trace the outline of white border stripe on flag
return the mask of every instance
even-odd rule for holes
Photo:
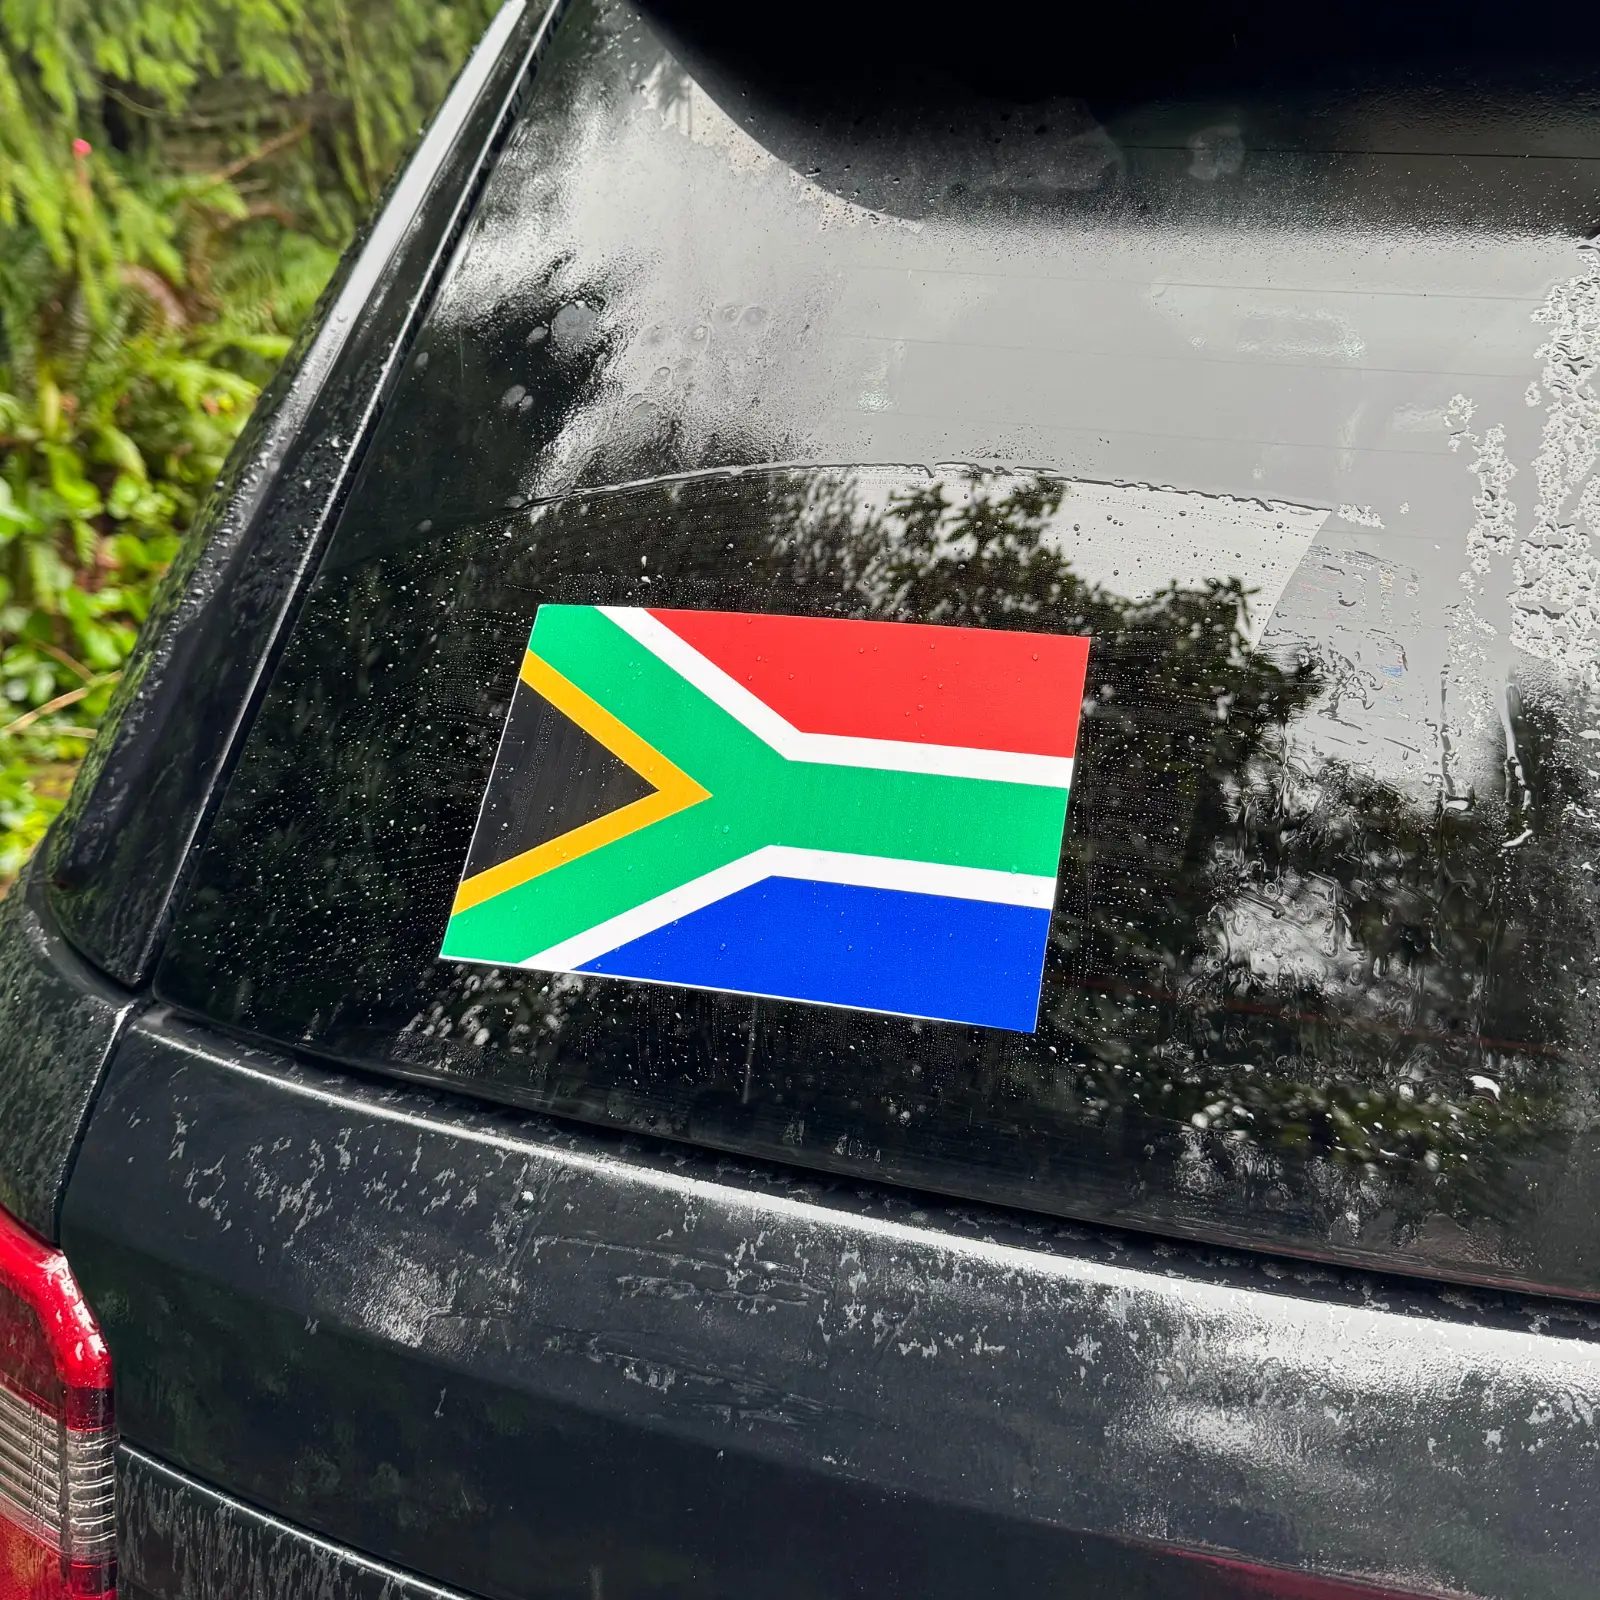
[[[970,778],[1070,789],[1074,759],[1030,753],[803,732],[643,608],[602,606],[595,608],[784,758],[795,761]]]
[[[550,971],[574,971],[605,953],[770,877],[827,882],[1031,907],[1048,911],[1054,907],[1055,877],[770,844],[587,929],[518,963],[523,968]]]

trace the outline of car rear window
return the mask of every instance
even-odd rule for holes
[[[1600,132],[1570,109],[1593,89],[1580,64],[1533,76],[1516,62],[1380,73],[1023,102],[919,64],[860,93],[762,81],[627,7],[595,3],[563,22],[390,403],[210,831],[156,981],[163,1000],[236,1030],[312,1053],[578,1119],[981,1200],[1390,1267],[1595,1293],[1593,1088],[1600,642],[1589,537],[1600,529],[1600,254]],[[651,744],[639,685],[675,660],[679,689],[710,659],[751,727],[773,709],[847,774],[895,749],[1021,752],[1055,767],[996,768],[935,828],[937,782],[818,789],[790,826],[748,802],[693,813],[698,745]],[[597,925],[718,864],[711,818],[744,850],[787,848],[742,921],[644,923],[582,946],[586,902],[533,933],[480,912],[585,840]],[[988,721],[936,716],[887,666],[854,667],[882,642],[931,641],[929,693],[949,707],[989,656],[1016,666]],[[1008,873],[1045,886],[971,891],[988,921],[947,937],[893,918],[931,883],[996,884]],[[668,801],[706,826],[632,898],[619,874]],[[1065,812],[1015,824],[1012,790],[1048,770],[1066,791]],[[809,880],[797,849],[852,857],[856,878]],[[831,688],[805,686],[836,641]]]

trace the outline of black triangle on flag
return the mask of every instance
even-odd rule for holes
[[[463,875],[466,879],[656,792],[653,785],[519,678]]]

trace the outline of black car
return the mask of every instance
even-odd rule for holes
[[[68,807],[0,919],[0,1598],[818,1597],[1466,1595],[1551,1600],[1600,1594],[1600,61],[1584,14],[1358,7],[963,14],[825,4],[788,17],[661,0],[508,0],[258,415],[166,588]]]

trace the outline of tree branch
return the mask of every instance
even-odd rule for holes
[[[232,162],[209,175],[209,186],[216,186],[228,182],[256,163],[299,141],[311,131],[312,119],[307,117],[293,127],[269,140],[254,151]]]
[[[55,697],[46,703],[23,714],[12,721],[0,727],[0,735],[9,734],[23,730],[42,717],[76,703],[104,684],[116,681],[120,676],[120,671],[102,675],[80,686]]]

